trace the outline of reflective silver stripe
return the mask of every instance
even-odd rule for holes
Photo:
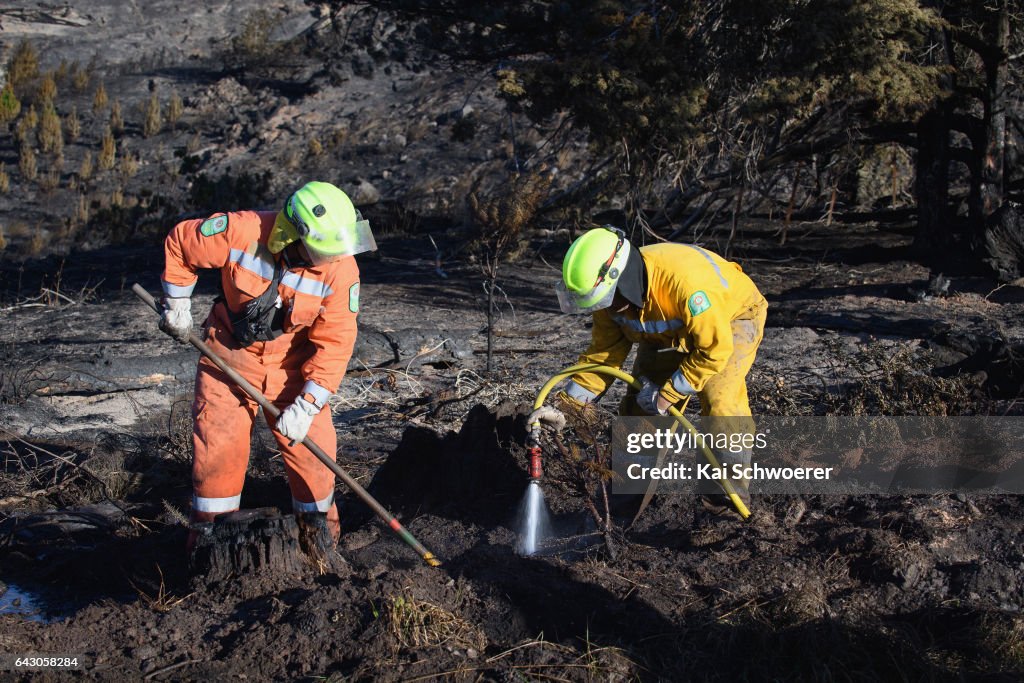
[[[240,503],[240,493],[239,495],[222,498],[210,498],[193,496],[192,505],[193,509],[200,512],[215,513],[229,512],[239,509]]]
[[[162,281],[162,289],[167,296],[178,298],[189,297],[191,296],[196,285],[196,282],[188,286],[180,286],[174,285],[165,281]]]
[[[327,402],[332,393],[312,380],[307,380],[304,385],[300,395],[310,394],[314,399],[315,405],[322,408]]]
[[[698,393],[696,389],[686,380],[681,371],[678,370],[672,375],[671,379],[673,388],[679,393],[685,395],[692,395]]]
[[[282,278],[282,284],[287,286],[298,292],[324,298],[332,294],[333,290],[325,283],[314,279],[304,278],[293,272],[286,272]]]
[[[668,320],[659,320],[643,322],[638,320],[621,316],[613,316],[613,321],[620,325],[641,333],[654,334],[662,334],[679,329],[683,328],[683,321],[678,319]]]
[[[596,393],[586,389],[574,381],[570,381],[565,388],[566,395],[570,398],[581,403],[589,403],[593,401],[597,395]]]
[[[292,500],[293,510],[297,512],[327,512],[333,503],[334,497],[334,491],[331,494],[322,500],[308,503],[299,501],[294,498]]]
[[[695,245],[684,245],[696,250],[704,256],[714,269],[722,285],[728,289],[729,287],[728,283],[724,277],[718,264],[713,259],[711,255],[707,251],[700,247]]]
[[[258,275],[268,280],[272,280],[274,275],[274,263],[265,260],[256,255],[237,249],[230,250],[230,261],[236,263],[242,268]]]

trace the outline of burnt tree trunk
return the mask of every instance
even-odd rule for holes
[[[1009,86],[1009,58],[1010,22],[1008,0],[1000,0],[998,14],[994,17],[992,32],[992,49],[985,61],[986,77],[985,100],[985,147],[979,170],[980,176],[979,208],[982,218],[979,232],[985,259],[1002,281],[1010,281],[1024,276],[1024,220],[1020,205],[1006,203],[1006,163],[1008,110],[1011,105]]]
[[[923,116],[917,126],[918,147],[916,165],[915,191],[918,208],[918,222],[914,245],[918,252],[927,255],[942,252],[955,244],[959,234],[951,218],[949,191],[950,187],[949,172],[951,159],[950,148],[951,114],[949,105],[941,104],[938,108]]]
[[[993,52],[985,64],[986,72],[985,121],[986,143],[981,171],[981,197],[983,214],[986,219],[991,216],[1002,206],[1004,198],[1005,157],[1007,125],[1007,109],[1010,104],[1007,88],[1008,79],[1009,17],[1008,0],[1001,0],[998,14],[995,19]]]

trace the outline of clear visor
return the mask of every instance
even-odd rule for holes
[[[590,313],[611,306],[617,286],[611,283],[602,297],[599,291],[600,285],[590,292],[584,295],[579,294],[570,290],[565,286],[564,282],[560,280],[555,287],[561,311],[570,314]]]
[[[342,250],[335,253],[328,254],[317,251],[316,247],[307,240],[303,240],[313,265],[319,265],[333,261],[345,256],[352,256],[364,252],[378,250],[368,220],[362,219],[361,215],[357,213],[357,221],[352,229],[338,235],[338,241],[342,246]]]

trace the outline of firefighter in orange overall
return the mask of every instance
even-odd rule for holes
[[[334,474],[300,443],[307,435],[329,455],[336,454],[336,437],[327,403],[343,379],[356,339],[360,281],[354,254],[377,249],[371,231],[344,192],[327,182],[310,182],[291,195],[280,212],[244,211],[222,213],[177,224],[165,239],[164,306],[160,329],[184,342],[192,331],[191,298],[199,268],[219,268],[223,296],[217,299],[203,325],[205,341],[223,360],[268,397],[282,411],[274,426],[296,512],[325,512],[327,526],[336,542],[340,532],[338,511],[334,503]],[[259,406],[204,356],[199,362],[195,381],[192,521],[205,523],[224,513],[238,510],[250,451],[250,437]]]

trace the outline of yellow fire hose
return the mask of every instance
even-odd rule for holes
[[[617,368],[591,363],[584,363],[571,366],[551,376],[538,393],[533,406],[534,410],[540,409],[553,387],[566,378],[579,373],[590,372],[607,375],[623,381],[638,390],[642,388],[642,384],[629,374]],[[532,441],[530,471],[530,477],[537,480],[541,476],[540,449],[538,440],[540,425],[539,421],[530,425]],[[728,479],[717,480],[739,514],[745,519],[750,516],[750,512]],[[695,428],[675,406],[669,406],[668,413],[674,417],[681,426],[695,436],[700,436]],[[703,454],[707,461],[713,468],[718,469],[720,465],[712,450],[700,439]]]

